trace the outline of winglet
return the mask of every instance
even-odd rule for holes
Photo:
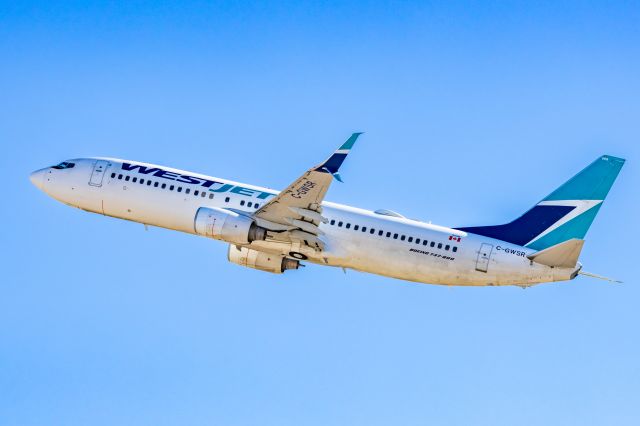
[[[316,171],[325,172],[333,175],[338,181],[342,182],[342,179],[338,171],[343,162],[358,138],[363,132],[356,132],[351,135],[346,142],[345,142],[323,163],[316,168]]]

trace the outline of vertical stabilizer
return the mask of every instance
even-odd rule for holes
[[[505,241],[539,250],[543,250],[572,239],[583,239],[626,160],[604,154],[521,216],[513,221],[503,225],[458,228],[461,230]]]

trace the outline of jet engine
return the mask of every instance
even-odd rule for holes
[[[235,244],[248,244],[254,241],[261,240],[265,240],[267,230],[255,224],[254,220],[248,217],[229,210],[213,207],[202,207],[197,210],[194,222],[194,229],[196,234],[215,239],[222,240]]]
[[[234,245],[229,245],[228,254],[228,260],[233,263],[252,268],[272,273],[280,274],[287,270],[299,268],[300,264],[298,260],[291,259],[278,255],[274,255],[243,247],[238,247]]]

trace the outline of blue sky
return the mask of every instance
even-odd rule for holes
[[[507,425],[636,425],[640,420],[640,355],[637,260],[640,109],[640,8],[636,2],[330,2],[24,2],[0,2],[0,137],[4,185],[0,325],[0,424],[5,425],[213,425]],[[353,131],[366,131],[341,170],[345,183],[332,186],[327,199],[368,208],[391,208],[411,217],[451,226],[497,224],[516,217],[602,153],[629,159],[589,233],[581,260],[587,270],[625,280],[618,286],[584,278],[532,288],[453,288],[413,284],[360,273],[315,266],[278,277],[228,264],[223,243],[80,212],[49,199],[28,182],[29,171],[73,157],[100,155],[142,160],[280,189],[331,152]]]

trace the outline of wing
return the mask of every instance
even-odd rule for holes
[[[363,133],[353,133],[348,140],[323,163],[310,169],[285,189],[255,212],[253,216],[259,225],[274,231],[281,231],[285,239],[303,242],[317,250],[323,250],[324,244],[320,238],[321,232],[318,227],[320,223],[328,221],[322,215],[322,209],[321,204],[333,179],[342,180],[338,172],[340,167],[357,139]]]

